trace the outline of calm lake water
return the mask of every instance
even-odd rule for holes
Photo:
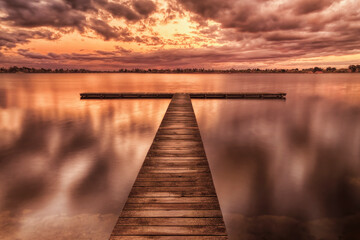
[[[6,240],[81,239],[105,240],[109,237],[168,105],[169,100],[96,100],[84,101],[79,99],[79,92],[134,92],[138,91],[177,92],[211,91],[288,92],[287,101],[265,100],[192,100],[230,239],[258,240],[299,239],[347,239],[351,240],[360,239],[360,74],[185,74],[181,75],[155,74],[0,74],[0,239]]]

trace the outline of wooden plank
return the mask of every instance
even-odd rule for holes
[[[134,184],[134,186],[139,187],[190,187],[195,185],[198,186],[212,186],[212,183],[208,181],[136,181]]]
[[[224,226],[139,226],[119,225],[114,230],[114,235],[122,235],[124,236],[129,235],[150,236],[169,235],[167,236],[177,235],[181,235],[185,236],[190,235],[199,235],[197,236],[206,235],[213,235],[218,236],[216,235],[225,236],[225,230]]]
[[[134,210],[138,209],[145,210],[198,210],[196,209],[203,210],[215,210],[219,209],[219,204],[217,203],[155,203],[141,204],[143,203],[137,204],[129,204],[129,203],[125,206],[124,210]]]
[[[190,133],[194,133],[198,134],[199,132],[198,133],[197,129],[179,129],[175,128],[173,129],[159,130],[157,134],[163,134],[161,133],[172,134],[188,134],[190,131]]]
[[[202,218],[206,217],[210,217],[214,218],[218,217],[222,217],[222,214],[220,210],[198,210],[200,209],[194,210],[128,210],[124,209],[122,212],[121,216],[124,217],[150,217],[148,218],[155,217],[202,217]]]
[[[222,218],[158,218],[152,217],[154,218],[120,218],[118,222],[120,226],[121,225],[137,225],[144,226],[148,225],[165,226],[184,226],[191,225],[189,226],[200,225],[210,226],[217,225],[224,225]]]
[[[195,235],[197,236],[191,235],[187,235],[189,236],[111,236],[111,240],[150,240],[148,239],[155,240],[190,240],[188,239],[195,240],[224,240],[228,239],[227,236],[201,236]]]
[[[198,166],[196,167],[203,166],[208,166],[207,162],[205,161],[193,161],[179,160],[175,162],[173,161],[154,160],[148,160],[145,164],[144,162],[144,166],[155,166],[160,168],[167,167],[191,167]]]
[[[200,141],[201,140],[200,135],[165,135],[161,134],[156,136],[155,141],[164,140],[196,140]]]
[[[182,190],[176,191],[151,191],[145,192],[137,190],[133,190],[132,192],[131,190],[131,196],[136,197],[192,197],[211,196],[216,196],[216,194],[215,192],[210,190],[198,191],[180,191]]]
[[[148,187],[142,187],[134,186],[132,189],[132,193],[139,192],[183,192],[213,192],[214,190],[213,186],[211,185],[209,186],[201,186],[181,187],[152,187],[154,186]]]
[[[131,204],[136,203],[142,203],[146,204],[151,203],[200,203],[198,202],[205,203],[217,203],[218,201],[216,197],[172,197],[152,198],[145,198],[129,197],[127,203]]]
[[[199,168],[201,167],[177,168],[171,167],[161,168],[144,166],[141,170],[140,173],[210,173],[208,166]]]
[[[184,156],[188,154],[192,154],[191,156],[195,155],[199,153],[204,154],[204,149],[197,147],[198,148],[190,149],[187,148],[183,149],[168,149],[154,148],[156,149],[151,148],[150,153],[153,154],[161,154],[161,156],[164,156],[164,154],[168,154],[179,155]],[[183,138],[179,137],[180,140]]]
[[[138,176],[138,178],[177,178],[180,180],[184,178],[198,178],[209,177],[209,173],[170,173],[156,173],[158,174],[150,173],[141,173],[141,169],[140,172]]]
[[[150,150],[153,151],[189,151],[188,147],[180,146],[174,146],[176,145],[170,146],[165,146],[157,145],[155,146],[151,146]],[[195,147],[191,150],[194,151],[199,152],[203,152],[203,149],[201,145],[197,145],[199,146],[193,146]]]
[[[183,128],[190,127],[194,127],[198,126],[196,124],[188,123],[175,122],[173,123],[167,123],[161,124],[160,128]]]
[[[174,161],[182,161],[186,160],[193,161],[202,160],[206,160],[207,163],[207,161],[206,156],[200,157],[185,157],[181,156],[177,157],[170,157],[172,158],[167,157],[163,157],[159,156],[155,157],[151,157],[147,156],[146,159],[147,160],[160,160],[167,161],[165,160]]]
[[[177,160],[173,161],[155,160],[149,159],[145,164],[144,162],[144,166],[154,167],[163,168],[179,168],[184,167],[188,168],[188,167],[192,168],[199,167],[208,167],[208,163],[206,161],[202,160],[189,161],[187,160]]]
[[[188,94],[175,94],[169,106],[139,173],[122,212],[114,228],[110,240],[127,238],[132,239],[167,239],[170,235],[172,239],[186,239],[180,237],[186,236],[187,239],[227,239],[224,223],[203,145],[190,98]]]
[[[156,147],[160,146],[167,147],[171,146],[174,147],[174,146],[181,147],[202,147],[202,142],[199,138],[198,140],[183,140],[180,142],[176,140],[158,140],[154,141],[152,147]]]
[[[138,177],[136,181],[157,181],[161,182],[166,181],[180,181],[181,179],[181,182],[194,182],[195,185],[198,182],[210,182],[212,181],[211,177],[200,177],[196,176],[190,177],[180,177],[182,178],[176,177],[164,177],[160,178],[148,177]]]

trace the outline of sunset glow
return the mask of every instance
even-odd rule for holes
[[[122,68],[167,68],[188,67],[224,69],[229,68],[288,68],[321,66],[346,67],[351,64],[357,64],[360,59],[360,0],[320,0],[316,1],[306,0],[222,0],[116,0],[0,0],[0,66],[8,67],[13,65],[33,67],[66,68],[83,68],[103,70],[112,70]]]

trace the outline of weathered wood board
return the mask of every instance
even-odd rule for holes
[[[205,152],[189,94],[174,94],[164,117],[128,198],[124,208],[111,234],[110,240],[145,239],[227,239],[226,230]]]

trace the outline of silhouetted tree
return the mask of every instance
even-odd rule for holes
[[[356,72],[356,68],[357,69],[355,65],[351,65],[348,67],[351,71],[352,72]]]
[[[313,70],[314,73],[320,71],[322,71],[322,68],[318,67],[314,67]]]

